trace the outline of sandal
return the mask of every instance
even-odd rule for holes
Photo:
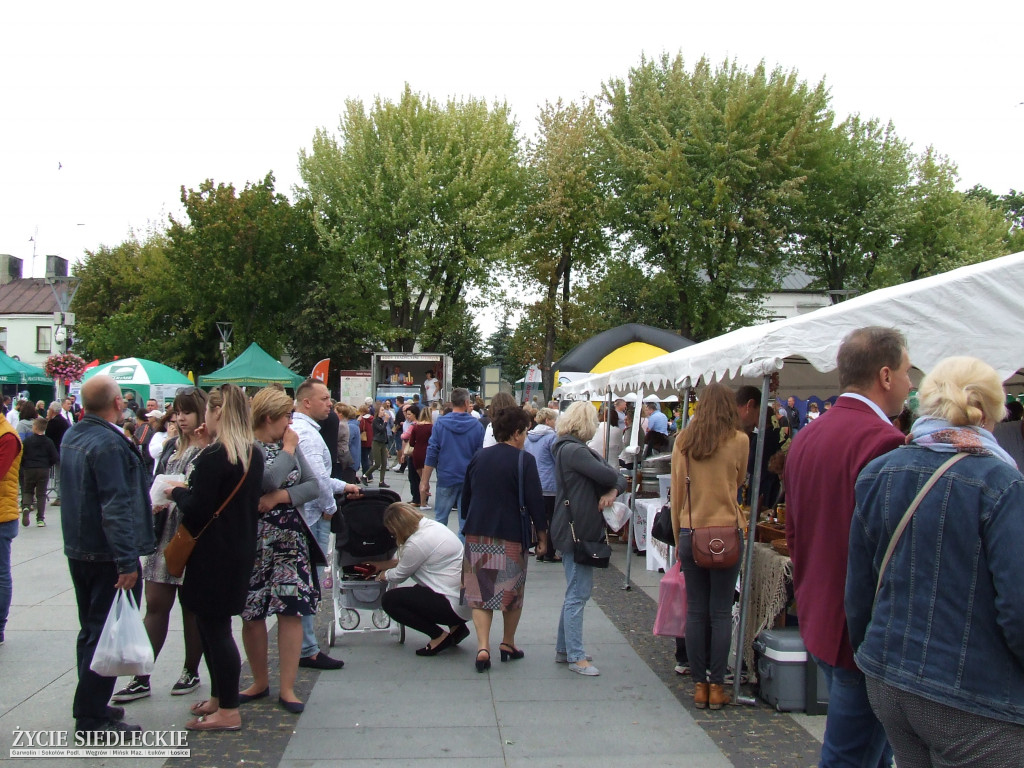
[[[240,731],[241,724],[230,725],[209,721],[205,715],[186,723],[185,728],[189,730],[198,731]]]
[[[211,710],[204,708],[210,703],[208,699],[194,703],[190,708],[190,713],[197,717],[201,717],[210,715],[219,710],[219,708]]]

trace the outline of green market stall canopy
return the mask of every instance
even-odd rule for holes
[[[222,368],[212,373],[199,376],[199,383],[203,388],[218,386],[225,383],[231,383],[242,386],[264,387],[273,384],[280,384],[288,388],[295,388],[306,378],[297,374],[273,358],[254,341],[242,354]]]

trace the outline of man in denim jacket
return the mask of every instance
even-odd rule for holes
[[[119,425],[125,405],[118,384],[108,376],[98,375],[86,382],[81,391],[85,416],[64,435],[61,450],[61,475],[63,499],[61,510],[63,536],[78,607],[80,626],[77,645],[78,681],[72,710],[78,731],[142,730],[119,721],[125,711],[107,704],[114,689],[116,678],[97,675],[90,667],[103,626],[118,589],[131,589],[139,599],[142,583],[139,577],[139,558],[155,551],[152,511],[147,489],[147,474],[137,446],[123,432]]]

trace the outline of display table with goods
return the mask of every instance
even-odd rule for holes
[[[633,521],[633,534],[637,549],[646,554],[646,569],[650,571],[662,571],[667,567],[669,546],[651,537],[651,529],[655,516],[662,507],[669,502],[664,498],[637,498]]]

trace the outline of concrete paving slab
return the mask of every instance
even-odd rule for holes
[[[458,758],[483,758],[500,759],[504,756],[497,726],[481,727],[454,727],[440,728],[404,727],[394,725],[380,728],[324,729],[297,729],[286,750],[283,760],[393,759],[400,758],[434,762]]]

